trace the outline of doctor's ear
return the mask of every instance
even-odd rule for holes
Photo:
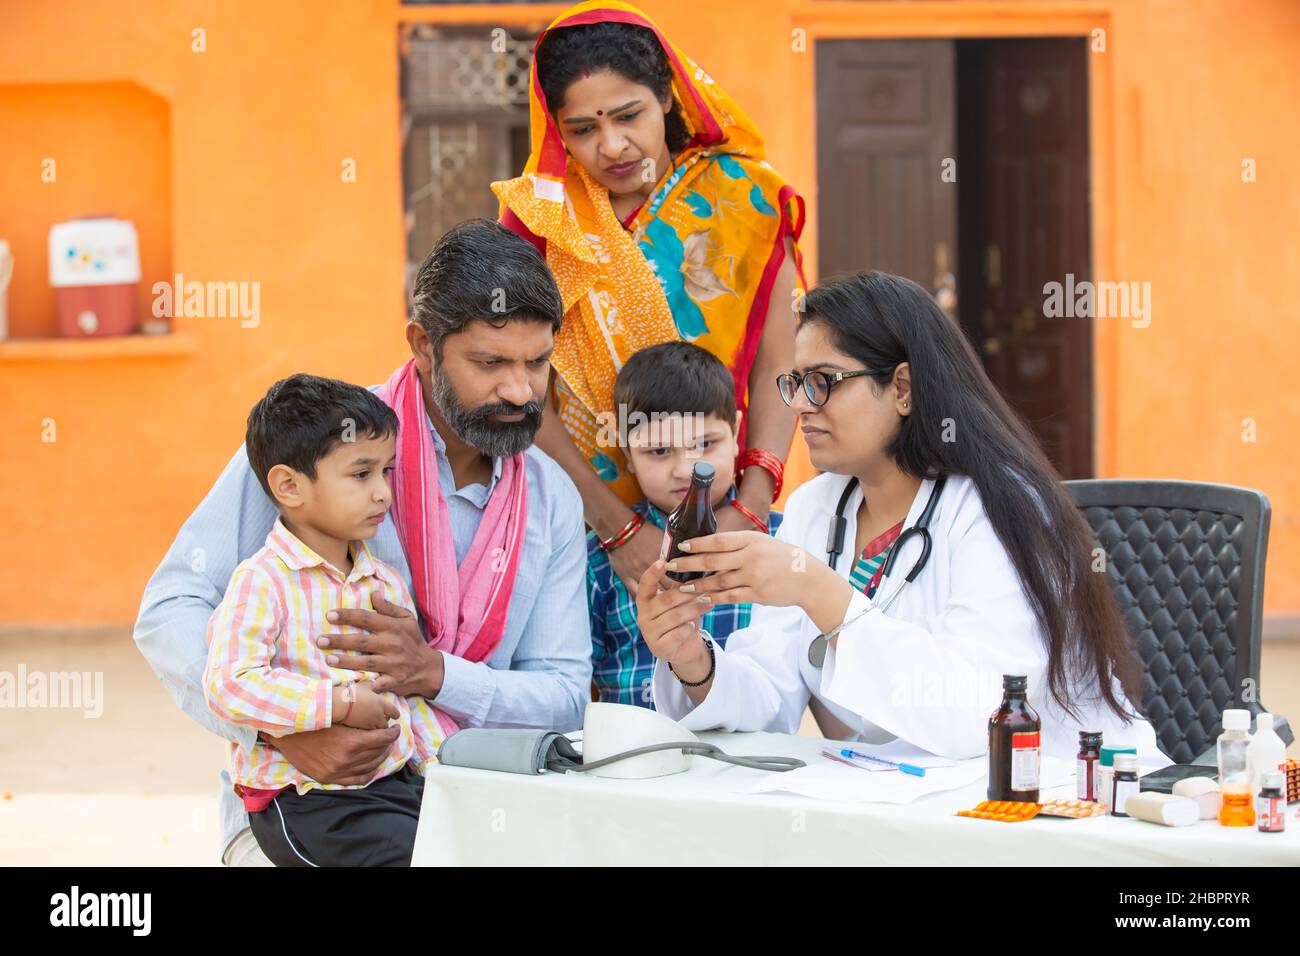
[[[901,416],[910,415],[912,406],[911,397],[910,368],[908,363],[901,363],[895,370],[893,383],[896,393],[896,409]]]

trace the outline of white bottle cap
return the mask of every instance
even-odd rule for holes
[[[1225,709],[1222,718],[1223,730],[1228,731],[1248,731],[1250,727],[1250,711],[1243,709]]]
[[[1261,730],[1271,730],[1273,727],[1274,718],[1271,713],[1261,712],[1255,717],[1257,732]]]
[[[1127,771],[1136,771],[1138,768],[1138,759],[1136,754],[1122,753],[1115,755],[1114,761],[1114,769],[1116,772]]]
[[[1279,771],[1269,771],[1264,776],[1264,787],[1272,789],[1283,789],[1283,774]]]

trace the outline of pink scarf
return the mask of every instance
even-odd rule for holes
[[[393,485],[393,517],[410,567],[416,603],[430,646],[473,662],[485,661],[495,650],[503,637],[526,526],[527,504],[524,454],[502,460],[502,475],[489,499],[480,525],[465,560],[457,566],[447,504],[439,488],[437,456],[414,358],[395,371],[377,393],[397,414],[399,424]],[[445,732],[453,734],[458,727],[450,717],[437,710]]]

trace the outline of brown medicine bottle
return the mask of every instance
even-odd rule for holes
[[[715,475],[715,467],[707,462],[697,462],[693,469],[691,485],[683,500],[667,519],[661,551],[661,559],[671,561],[683,554],[678,545],[683,541],[716,533],[717,525],[712,503],[712,485]],[[667,577],[679,583],[686,583],[705,576],[707,572],[666,572]]]
[[[1094,731],[1081,731],[1079,735],[1080,747],[1077,757],[1076,779],[1077,783],[1077,799],[1085,801],[1105,802],[1100,792],[1100,783],[1098,777],[1100,766],[1100,750],[1103,738],[1102,733]]]
[[[1038,802],[1039,794],[1041,723],[1039,716],[1027,702],[1027,677],[1020,675],[1003,675],[1003,699],[999,708],[989,719],[989,778],[987,796],[992,801]]]

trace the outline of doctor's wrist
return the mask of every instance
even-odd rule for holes
[[[667,662],[670,670],[681,684],[688,687],[699,687],[708,682],[714,675],[716,667],[716,655],[711,640],[701,632],[701,640],[698,646],[699,653],[689,661]]]
[[[814,579],[809,587],[803,589],[801,607],[823,634],[842,624],[854,594],[852,585],[826,564],[819,562],[809,562]]]

